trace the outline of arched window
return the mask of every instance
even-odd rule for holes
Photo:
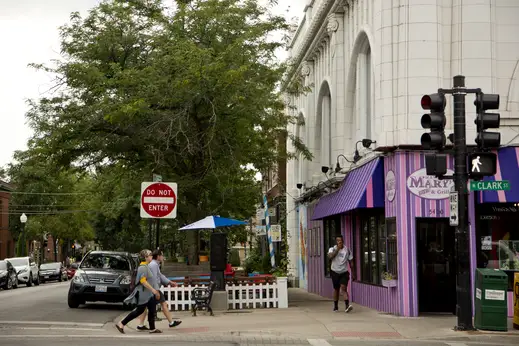
[[[332,163],[332,154],[331,145],[332,141],[331,116],[331,92],[328,83],[325,82],[322,86],[319,95],[319,99],[317,107],[316,136],[315,134],[316,142],[315,155],[317,168],[320,172],[320,166],[330,166]]]
[[[357,140],[364,138],[372,138],[373,120],[374,99],[373,94],[374,90],[373,85],[374,81],[374,77],[372,69],[372,58],[370,45],[367,37],[364,33],[359,39],[359,48],[357,57],[355,62],[356,66],[355,95],[355,116],[357,133],[352,137]]]

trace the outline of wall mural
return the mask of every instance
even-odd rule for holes
[[[298,233],[299,243],[299,264],[298,262],[300,287],[306,289],[307,289],[307,278],[306,274],[307,266],[306,268],[307,260],[307,209],[305,205],[300,205],[298,214],[299,218],[299,229]]]

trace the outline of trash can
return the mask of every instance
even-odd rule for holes
[[[507,320],[508,313],[507,308],[508,277],[505,272],[497,269],[478,269],[476,270],[475,287],[475,309],[474,324],[477,329],[496,331],[508,331]]]

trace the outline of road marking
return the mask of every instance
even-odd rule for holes
[[[95,331],[97,332],[102,331],[104,332],[105,330],[101,328],[85,328],[65,327],[58,327],[54,326],[46,327],[12,327],[12,326],[8,328],[11,330],[15,329],[24,330],[64,330],[85,331]],[[1,327],[0,330],[2,329]]]
[[[456,342],[448,343],[450,342],[445,342],[446,345],[453,346],[468,346],[467,344],[463,343]]]
[[[331,346],[330,342],[329,344],[325,339],[308,339],[307,341],[313,346]]]
[[[101,328],[105,325],[102,323],[87,323],[77,322],[55,321],[46,321],[48,322],[40,321],[0,321],[0,325],[4,324],[8,324],[13,325],[13,324],[24,325],[49,325],[72,326],[91,327],[93,328],[98,327],[96,328]]]

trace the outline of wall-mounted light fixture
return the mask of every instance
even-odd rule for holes
[[[330,168],[326,166],[322,166],[321,169],[322,173],[327,174],[327,172],[328,172]]]
[[[342,157],[348,162],[353,163],[355,163],[355,161],[352,161],[350,160],[342,154],[339,154],[337,157],[335,171],[335,173],[337,173],[343,168],[340,165],[339,158]]]
[[[377,142],[370,139],[363,139],[358,141],[357,140],[355,147],[356,148],[355,151],[354,157],[353,159],[355,163],[359,161],[362,157],[359,152],[358,149],[358,144],[361,143],[362,143],[363,147],[367,149],[373,144]]]
[[[301,183],[297,183],[296,186],[299,190],[300,189],[303,187],[303,184]]]

